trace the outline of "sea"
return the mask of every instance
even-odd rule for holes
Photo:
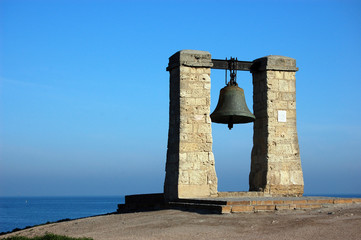
[[[28,227],[47,223],[81,218],[109,213],[116,212],[118,204],[124,203],[125,199],[124,196],[109,196],[105,197],[100,197],[0,197],[0,233],[3,233]]]

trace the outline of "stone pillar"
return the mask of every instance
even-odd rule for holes
[[[169,64],[167,69],[170,73],[170,99],[168,143],[166,169],[166,174],[164,188],[165,197],[169,200],[180,198],[203,197],[217,196],[217,180],[214,163],[214,157],[212,151],[212,141],[210,111],[210,72],[212,65],[210,53],[205,51],[183,50],[176,53],[169,58]]]
[[[249,178],[250,191],[263,191],[267,194],[273,195],[292,196],[302,196],[304,186],[296,125],[296,105],[295,72],[298,70],[295,59],[281,56],[276,56],[273,55],[254,60],[252,68],[254,93],[253,94],[253,100],[254,114],[256,118],[254,125],[254,135],[253,139],[254,145],[252,150],[251,165],[251,170]]]

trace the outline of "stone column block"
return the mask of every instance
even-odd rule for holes
[[[167,69],[170,73],[170,98],[169,121],[168,146],[167,151],[166,174],[164,189],[165,197],[170,200],[180,198],[203,197],[217,196],[217,181],[212,150],[212,139],[210,115],[210,72],[212,65],[210,53],[204,51],[186,50],[182,50],[170,57],[169,64]]]
[[[295,72],[298,70],[295,59],[287,57],[272,55],[255,60],[252,69],[254,91],[253,95],[254,107],[254,114],[256,118],[254,125],[254,135],[253,139],[254,145],[252,150],[251,165],[251,170],[249,178],[250,191],[263,191],[271,195],[294,196],[302,196],[304,184],[298,142],[296,123],[296,95]]]

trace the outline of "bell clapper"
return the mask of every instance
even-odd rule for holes
[[[233,116],[230,116],[228,122],[228,127],[230,131],[233,127]]]

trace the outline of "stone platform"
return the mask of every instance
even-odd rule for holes
[[[308,197],[280,197],[260,196],[251,196],[258,194],[244,194],[249,196],[227,197],[201,198],[188,198],[178,199],[175,201],[166,201],[163,194],[144,194],[140,195],[130,195],[125,197],[125,204],[118,204],[118,213],[145,211],[168,209],[177,209],[185,211],[193,211],[202,213],[217,214],[251,212],[268,211],[287,210],[301,210],[321,208],[330,206],[334,204],[361,204],[361,198],[349,198],[327,197],[320,197],[316,196]]]

